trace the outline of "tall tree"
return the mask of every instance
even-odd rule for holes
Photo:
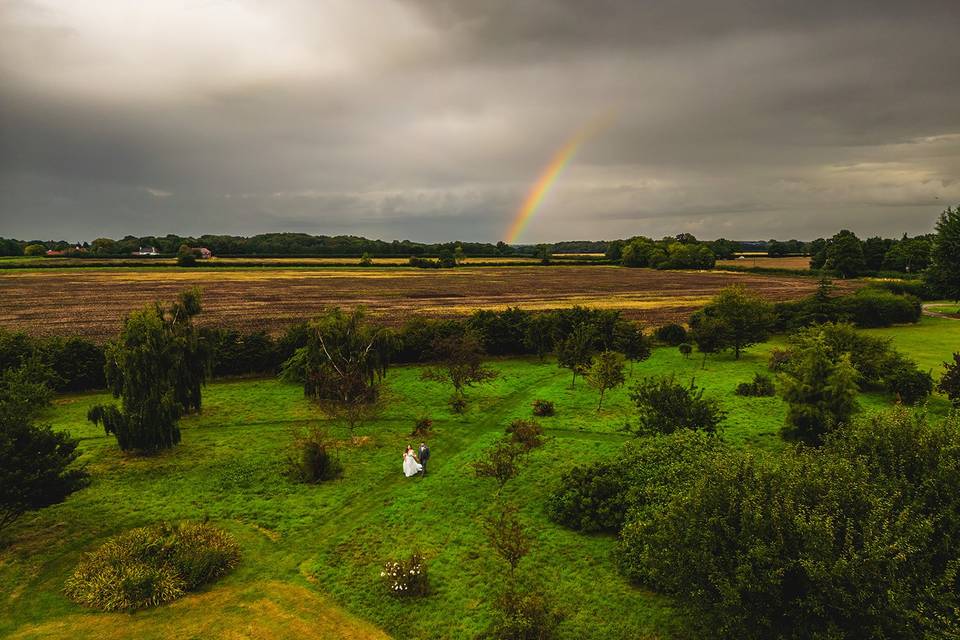
[[[786,422],[781,432],[784,439],[798,441],[815,446],[822,444],[826,435],[847,422],[858,409],[857,396],[858,391],[857,372],[850,363],[850,356],[845,354],[838,360],[832,359],[822,342],[815,342],[801,353],[782,375],[781,396],[788,405]]]
[[[525,347],[533,351],[542,362],[544,358],[554,347],[555,341],[554,337],[556,330],[556,316],[551,313],[538,313],[531,316],[526,326],[524,338],[524,343]]]
[[[848,230],[842,230],[830,240],[826,250],[826,268],[838,272],[843,278],[854,277],[866,270],[866,262],[864,257],[863,244],[855,234]]]
[[[937,223],[931,255],[931,263],[926,273],[927,281],[944,297],[960,302],[960,205],[955,209],[948,207],[941,215]]]
[[[573,375],[571,388],[574,388],[577,375],[584,375],[592,364],[594,350],[593,343],[593,332],[584,324],[578,324],[561,343],[557,354],[559,367],[570,369]]]
[[[119,340],[107,346],[105,372],[108,385],[114,396],[122,400],[120,409],[113,405],[97,405],[88,412],[88,419],[104,426],[106,433],[115,435],[121,449],[148,453],[173,446],[181,440],[177,421],[184,412],[199,411],[202,403],[201,390],[210,372],[211,354],[208,344],[191,321],[201,310],[199,290],[193,289],[182,293],[167,310],[159,302],[127,316]]]

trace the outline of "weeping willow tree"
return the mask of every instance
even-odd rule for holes
[[[359,308],[348,313],[333,307],[308,324],[306,345],[297,351],[284,365],[284,379],[302,381],[305,396],[318,402],[324,412],[334,419],[346,423],[352,433],[356,426],[376,412],[379,386],[387,372],[391,357],[397,348],[397,338],[391,330],[367,323],[364,310]]]
[[[158,303],[130,314],[125,321],[119,339],[107,346],[105,371],[108,384],[114,396],[121,399],[121,405],[96,405],[88,413],[89,420],[104,427],[106,433],[114,435],[121,449],[148,453],[172,447],[180,441],[178,419],[183,413],[201,410],[201,388],[207,378],[210,367],[209,349],[192,323],[192,319],[200,310],[200,296],[198,290],[187,290],[167,310]]]

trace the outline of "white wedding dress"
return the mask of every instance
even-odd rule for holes
[[[410,477],[419,473],[422,469],[422,465],[418,463],[413,455],[405,453],[403,463],[403,470],[406,477]]]

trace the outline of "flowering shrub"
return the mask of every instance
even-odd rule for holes
[[[416,597],[426,595],[429,590],[429,584],[427,570],[423,556],[415,551],[408,559],[404,560],[386,562],[380,574],[381,579],[392,594],[399,597]]]

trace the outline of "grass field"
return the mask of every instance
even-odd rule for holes
[[[479,308],[502,308],[513,305],[532,310],[568,307],[575,304],[624,310],[625,315],[652,324],[683,320],[725,286],[739,282],[772,300],[793,299],[811,293],[817,284],[809,279],[740,273],[660,271],[604,266],[466,267],[451,270],[334,268],[312,269],[117,269],[13,270],[0,273],[0,290],[5,304],[0,309],[0,327],[22,330],[35,335],[82,335],[102,342],[117,334],[125,314],[155,300],[171,301],[185,287],[199,286],[204,290],[204,323],[239,329],[278,332],[294,322],[311,317],[327,305],[366,306],[373,315],[389,323],[400,323],[415,314],[444,317],[468,314]]]
[[[495,491],[491,482],[473,477],[468,467],[514,418],[528,416],[534,398],[555,400],[558,415],[542,420],[551,439],[531,456],[520,476],[506,486],[504,499],[517,503],[537,542],[523,569],[537,577],[563,612],[562,639],[681,638],[676,610],[668,599],[629,585],[614,571],[612,537],[582,535],[555,526],[544,516],[544,501],[564,469],[616,452],[626,436],[618,429],[632,414],[626,389],[610,392],[601,413],[595,411],[596,393],[581,383],[571,391],[568,372],[551,363],[514,359],[494,362],[501,375],[495,383],[470,391],[471,407],[463,417],[448,412],[445,402],[450,390],[419,379],[417,367],[392,368],[387,381],[388,408],[378,420],[362,429],[366,444],[353,447],[342,429],[340,454],[346,469],[342,480],[315,487],[292,484],[280,475],[290,429],[318,419],[299,388],[270,380],[226,381],[210,385],[204,395],[204,414],[182,420],[183,441],[175,450],[150,459],[120,455],[113,440],[83,418],[89,405],[108,399],[100,394],[59,397],[47,420],[81,437],[82,459],[94,476],[92,485],[61,504],[27,516],[13,527],[9,546],[0,551],[0,638],[346,638],[409,637],[412,623],[421,638],[471,638],[487,625],[490,602],[501,568],[486,544],[477,522],[490,507]],[[235,534],[245,553],[240,568],[210,588],[165,607],[132,614],[103,614],[86,611],[61,595],[63,582],[82,554],[117,532],[156,521],[208,518]],[[686,360],[673,348],[658,348],[651,359],[634,367],[632,376],[674,373],[682,379],[693,377],[730,412],[724,437],[745,446],[776,448],[786,408],[778,398],[743,398],[732,395],[733,387],[762,370],[776,341],[750,349],[740,362],[726,356],[710,359],[704,371],[697,356]],[[941,364],[960,343],[960,321],[926,317],[919,325],[871,332],[893,338],[897,346],[939,377]],[[416,549],[427,555],[434,593],[423,600],[399,601],[385,594],[377,578],[382,563]],[[428,476],[404,479],[399,457],[415,418],[426,412],[436,421]],[[861,397],[866,412],[890,406],[888,397],[871,394]],[[941,415],[949,409],[945,398],[934,397],[928,411]]]

